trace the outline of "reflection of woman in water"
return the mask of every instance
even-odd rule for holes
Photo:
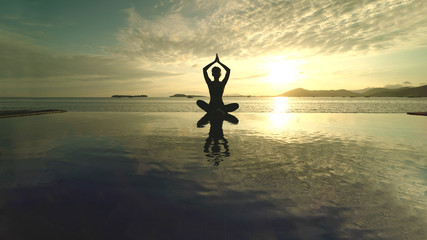
[[[223,113],[235,111],[240,106],[236,103],[224,105],[222,98],[224,91],[225,85],[227,84],[230,74],[230,70],[227,66],[220,62],[218,55],[216,53],[216,59],[211,63],[204,67],[203,70],[204,77],[209,89],[210,96],[210,100],[209,104],[202,100],[198,100],[197,103],[198,106],[207,112],[218,112]],[[225,77],[222,81],[218,81],[221,76],[221,69],[218,67],[214,67],[212,70],[212,76],[214,77],[214,81],[211,80],[208,75],[207,71],[214,63],[217,63],[223,67],[226,71]]]
[[[206,138],[204,148],[205,156],[208,157],[208,161],[212,163],[217,166],[225,159],[223,158],[230,156],[230,154],[228,142],[224,136],[223,129],[223,120],[227,121],[233,124],[238,124],[239,120],[234,116],[228,113],[222,114],[214,114],[206,113],[197,123],[197,128],[203,128],[206,124],[210,124],[209,136]]]

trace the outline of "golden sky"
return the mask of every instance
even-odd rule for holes
[[[146,94],[150,96],[167,96],[177,93],[209,95],[203,78],[202,68],[214,59],[217,52],[221,61],[231,68],[231,74],[225,94],[262,95],[276,95],[295,88],[318,89],[344,89],[354,90],[369,87],[379,87],[418,86],[427,84],[427,1],[413,0],[360,0],[338,1],[279,0],[275,1],[253,0],[236,1],[228,0],[108,1],[39,1],[5,0],[0,2],[0,96],[56,96],[77,97],[81,96],[106,97],[116,94]]]

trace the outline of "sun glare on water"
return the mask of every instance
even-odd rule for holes
[[[287,113],[289,108],[289,99],[285,97],[276,97],[274,98],[273,99],[273,112],[269,114],[269,119],[271,124],[269,126],[273,129],[277,129],[283,127],[289,120],[289,116],[291,116]]]

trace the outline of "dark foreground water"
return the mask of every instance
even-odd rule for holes
[[[402,114],[319,114],[235,113],[240,123],[206,124],[204,128],[197,128],[197,123],[203,113],[115,113],[70,112],[57,114],[6,119],[0,119],[0,239],[427,239],[427,118]]]

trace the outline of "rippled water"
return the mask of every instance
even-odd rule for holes
[[[268,113],[274,112],[293,113],[401,113],[421,111],[427,111],[427,98],[313,98],[253,97],[251,98],[233,97],[224,98],[224,103],[229,103],[236,102],[240,104],[239,112]],[[140,98],[126,99],[104,98],[0,98],[0,110],[25,109],[61,109],[76,112],[202,112],[195,103],[197,98]],[[208,102],[209,98],[200,98]]]
[[[213,125],[198,128],[196,124],[203,114],[198,112],[190,113],[167,113],[69,112],[67,113],[8,119],[1,119],[0,150],[0,237],[7,239],[24,239],[34,237],[62,239],[425,239],[427,214],[427,126],[425,117],[402,114],[320,114],[252,113],[234,113],[240,122],[236,125],[226,122],[222,123],[222,138],[216,145],[208,140]]]

